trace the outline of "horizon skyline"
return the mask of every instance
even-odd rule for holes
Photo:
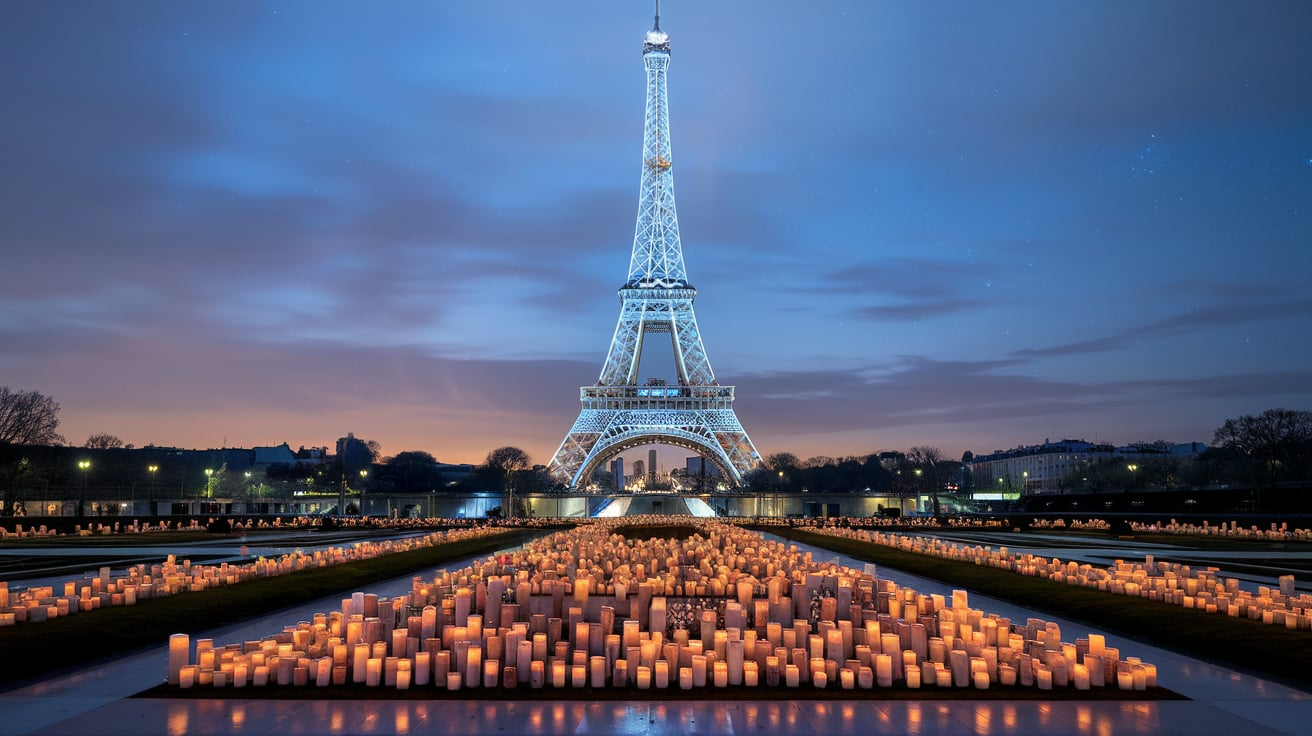
[[[951,2],[924,8],[840,0],[794,15],[786,2],[663,3],[660,27],[671,35],[670,121],[680,228],[707,351],[761,455],[846,456],[932,445],[953,459],[1054,440],[1207,442],[1224,420],[1273,408],[1312,409],[1312,346],[1300,338],[1312,313],[1304,275],[1312,271],[1311,47],[1302,38],[1312,7],[1282,0],[1251,7],[1174,0],[1067,7]],[[0,36],[23,72],[3,81],[14,111],[0,145],[10,169],[0,182],[0,239],[7,255],[0,283],[0,386],[41,392],[62,404],[60,431],[71,445],[102,431],[139,446],[329,446],[348,433],[381,443],[384,455],[423,449],[444,462],[479,464],[491,449],[512,444],[546,465],[602,365],[629,256],[638,197],[644,88],[640,49],[652,7],[588,0],[570,8],[288,3],[182,7],[165,1],[83,7],[20,1]],[[669,377],[671,361],[647,350],[642,377]]]

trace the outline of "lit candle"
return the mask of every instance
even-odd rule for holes
[[[501,665],[499,660],[490,659],[483,662],[483,669],[482,678],[484,687],[495,688],[498,684]]]
[[[371,657],[367,660],[365,684],[370,687],[375,687],[379,685],[381,680],[383,660]]]
[[[396,682],[396,686],[398,690],[405,690],[409,689],[412,678],[412,660],[407,659],[399,659],[397,663]]]
[[[793,664],[787,664],[784,669],[785,681],[786,686],[790,688],[795,688],[799,686],[800,682],[800,670],[798,666]]]
[[[875,656],[875,669],[876,681],[879,687],[891,687],[893,679],[892,670],[892,657],[887,654],[879,654]]]
[[[757,687],[759,683],[759,670],[757,662],[753,661],[747,661],[743,663],[742,680],[742,685],[749,687]]]
[[[451,692],[459,691],[462,687],[462,674],[458,671],[452,671],[446,675],[447,690]]]
[[[1073,675],[1074,685],[1077,690],[1090,690],[1090,675],[1088,667],[1083,664],[1077,663],[1073,665]]]
[[[529,679],[530,687],[536,689],[543,688],[545,681],[545,662],[538,660],[534,660],[530,662],[530,675]]]
[[[723,661],[715,661],[713,665],[713,685],[718,688],[723,688],[728,686],[729,674],[728,664]]]
[[[179,669],[177,684],[182,688],[187,689],[192,688],[195,683],[198,667],[194,665],[185,665]]]
[[[707,656],[702,654],[692,655],[691,662],[691,674],[693,686],[702,687],[706,686],[707,670]]]
[[[584,688],[587,684],[588,667],[584,665],[572,665],[571,670],[573,688]]]
[[[680,667],[678,671],[680,688],[684,690],[691,690],[694,684],[694,672],[692,667]],[[703,677],[704,675],[704,657],[703,659]]]
[[[637,686],[639,690],[646,690],[650,689],[652,680],[652,668],[644,665],[637,666]]]
[[[426,686],[430,681],[430,676],[432,669],[432,656],[430,652],[426,651],[420,651],[415,653],[414,664],[412,670],[412,680],[414,685],[419,686]]]
[[[1052,690],[1052,684],[1053,680],[1051,671],[1045,667],[1036,667],[1034,672],[1037,685],[1039,690]]]
[[[182,667],[186,666],[189,660],[190,642],[189,634],[171,634],[169,641],[167,684],[176,685],[180,684],[180,674]]]
[[[604,687],[605,683],[606,657],[598,655],[590,657],[589,662],[590,681],[593,688],[598,688]]]
[[[555,660],[551,662],[552,672],[552,686],[558,688],[564,688],[566,685],[566,663],[562,660]]]
[[[669,682],[669,662],[665,659],[658,659],[654,661],[654,671],[655,687],[658,689],[664,689],[668,688]]]

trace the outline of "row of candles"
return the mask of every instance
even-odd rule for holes
[[[1262,529],[1255,525],[1240,527],[1237,521],[1223,522],[1217,526],[1205,520],[1200,524],[1180,523],[1172,519],[1166,523],[1156,522],[1152,523],[1130,522],[1131,529],[1135,532],[1220,537],[1269,541],[1297,541],[1312,542],[1312,530],[1303,528],[1290,529],[1287,522],[1271,523],[1267,529]]]
[[[430,546],[502,533],[501,529],[489,527],[449,530],[395,540],[361,542],[349,546],[333,547],[310,552],[294,551],[275,558],[260,558],[244,563],[201,564],[169,554],[163,563],[133,565],[115,574],[110,567],[100,567],[96,577],[69,580],[58,586],[37,586],[11,591],[8,581],[0,581],[0,626],[10,626],[20,623],[37,623],[81,612],[109,607],[135,605],[138,601],[195,591],[314,568],[318,568],[403,552]],[[244,546],[240,554],[248,554]]]
[[[1118,560],[1111,566],[1104,567],[1029,554],[1012,554],[1006,546],[997,549],[987,546],[961,544],[930,537],[836,528],[815,529],[818,533],[859,540],[935,557],[969,562],[1111,593],[1139,597],[1237,618],[1244,618],[1290,629],[1312,630],[1312,594],[1296,592],[1294,575],[1278,576],[1276,587],[1259,586],[1256,592],[1240,589],[1238,579],[1219,576],[1216,566],[1195,570],[1191,566],[1155,560],[1150,554],[1141,562]]]
[[[1065,644],[1058,625],[1032,617],[1022,624],[969,607],[966,591],[927,596],[877,576],[872,565],[860,571],[831,562],[817,562],[808,554],[737,527],[698,520],[702,533],[686,539],[634,540],[611,534],[611,523],[580,527],[455,571],[439,571],[429,582],[415,577],[408,593],[390,599],[359,592],[343,600],[339,610],[319,614],[260,640],[221,645],[176,633],[170,640],[166,681],[180,687],[329,686],[435,687],[454,691],[480,687],[681,689],[739,686],[842,688],[906,687],[985,688],[992,686],[1147,689],[1156,685],[1156,666],[1126,657],[1096,634]]]
[[[173,521],[166,518],[155,524],[137,519],[94,524],[86,527],[75,525],[70,535],[44,524],[29,527],[19,523],[11,530],[0,525],[0,540],[68,536],[104,536],[174,531],[203,531],[216,519],[212,518],[205,522],[195,519]],[[489,525],[500,526],[512,525],[509,520],[486,520],[439,518],[410,519],[406,518],[346,517],[334,520],[341,526],[351,528],[357,527],[402,529],[440,526],[444,528],[470,528]],[[321,525],[323,518],[314,516],[299,516],[286,519],[282,517],[265,518],[229,519],[230,527],[233,532],[275,531],[313,528]],[[530,520],[513,520],[513,526],[552,525],[556,520],[544,517]]]

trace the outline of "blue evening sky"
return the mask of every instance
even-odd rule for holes
[[[476,462],[497,445],[516,444],[545,464],[578,413],[577,387],[595,382],[615,324],[636,216],[645,84],[640,44],[652,21],[650,2],[89,2],[12,0],[0,25],[0,162],[0,385],[54,396],[71,443],[103,430],[131,442],[192,447],[327,444],[348,432],[382,442],[385,454],[421,448],[448,462]],[[1225,419],[1277,407],[1312,410],[1312,254],[1312,5],[1299,1],[942,2],[666,0],[661,19],[673,45],[669,84],[676,190],[683,244],[703,337],[719,380],[738,386],[737,412],[761,451],[836,456],[933,444],[952,457],[1055,439],[1207,441]],[[667,351],[645,363],[644,375],[669,375]]]

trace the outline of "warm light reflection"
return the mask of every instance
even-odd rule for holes
[[[974,709],[974,733],[979,735],[984,736],[990,733],[990,710],[988,706],[984,705],[977,705]]]
[[[229,711],[229,721],[234,730],[240,730],[244,724],[246,715],[245,706],[241,703],[235,703]]]
[[[189,704],[184,703],[180,704],[170,705],[167,717],[167,733],[171,736],[183,736],[188,733],[190,708]]]
[[[1077,706],[1077,727],[1080,734],[1087,734],[1092,731],[1093,721],[1091,708],[1086,704],[1081,704]]]
[[[401,734],[407,734],[410,730],[410,713],[408,708],[401,704],[396,710],[394,716],[394,733]]]
[[[1015,732],[1018,720],[1016,708],[1014,704],[1008,703],[1003,706],[1003,722],[1008,732]]]

